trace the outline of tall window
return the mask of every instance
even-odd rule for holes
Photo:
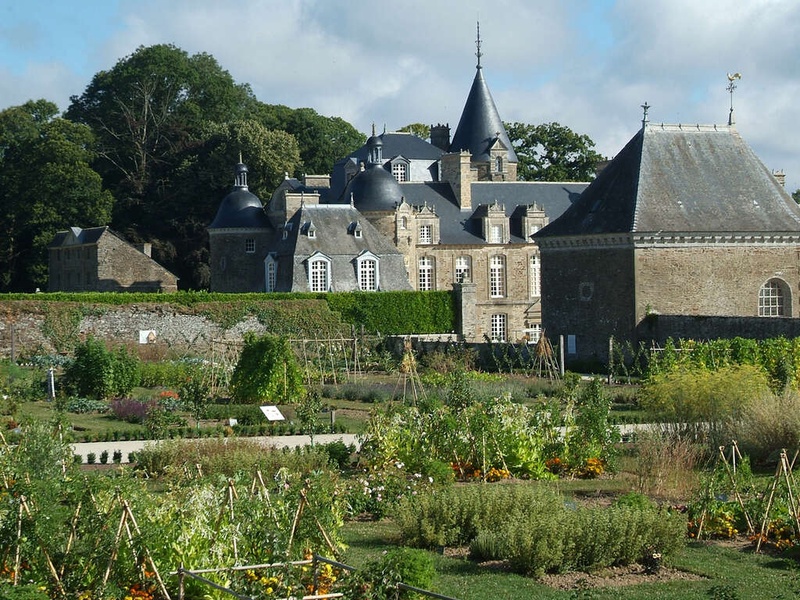
[[[432,225],[428,224],[429,225],[421,225],[419,228],[419,244],[432,244]]]
[[[505,281],[506,277],[505,268],[505,256],[493,256],[490,261],[490,275],[489,279],[490,295],[493,298],[505,297],[506,293],[506,288]]]
[[[525,332],[528,337],[528,343],[533,344],[537,343],[541,339],[542,329],[542,324],[532,324],[529,329],[526,329]]]
[[[255,239],[253,238],[246,238],[245,241],[245,252],[248,253],[254,253],[255,251]]]
[[[395,178],[398,182],[403,182],[408,181],[408,167],[405,163],[397,162],[392,165],[392,173]]]
[[[498,244],[503,242],[503,226],[499,224],[494,224],[490,226],[490,243]]]
[[[507,338],[507,316],[504,314],[491,314],[490,331],[490,337],[493,342],[505,342]]]
[[[498,156],[495,159],[495,171],[499,173],[503,172],[503,161],[502,157]]]
[[[530,293],[531,297],[537,297],[541,296],[541,266],[539,257],[535,255],[530,257],[530,269],[529,273],[530,277]]]
[[[781,282],[777,280],[770,280],[762,286],[759,292],[759,316],[768,317],[774,317],[787,316],[785,304],[784,288]]]
[[[455,282],[460,283],[471,282],[472,278],[471,273],[471,257],[467,256],[460,256],[456,258],[455,267]]]
[[[403,230],[407,229],[407,223],[408,221],[406,216],[402,216],[400,220],[400,229],[404,229]]]
[[[420,257],[418,264],[418,291],[428,291],[433,290],[433,275],[434,265],[432,257]]]
[[[330,265],[328,261],[318,257],[317,259],[311,260],[309,266],[309,272],[310,290],[313,292],[325,292],[329,291],[330,285],[330,278],[329,273]]]
[[[377,291],[377,260],[369,258],[358,261],[358,269],[359,289],[362,291]]]
[[[272,255],[269,255],[265,261],[265,286],[266,292],[274,292],[276,287],[277,263]]]

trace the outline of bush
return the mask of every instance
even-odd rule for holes
[[[103,450],[100,454],[100,463],[104,465],[108,463],[109,454],[107,450]]]
[[[113,416],[118,419],[126,422],[140,424],[144,423],[151,406],[156,401],[144,401],[131,398],[118,398],[113,400],[109,403],[108,407]]]
[[[103,399],[118,395],[124,395],[131,391],[139,382],[139,362],[137,357],[128,354],[123,346],[112,352],[107,349],[103,342],[91,338],[76,347],[74,359],[65,370],[66,387],[78,395],[94,399]]]
[[[233,398],[239,403],[258,403],[264,401],[278,402],[279,398],[282,402],[292,402],[302,397],[304,392],[303,375],[287,338],[268,335],[258,337],[251,333],[245,333],[243,348],[231,379],[230,387]]]
[[[642,386],[642,406],[659,420],[673,425],[676,434],[686,437],[695,437],[706,440],[710,451],[714,454],[718,447],[730,440],[730,425],[741,420],[745,409],[751,402],[769,390],[768,382],[764,371],[757,367],[746,365],[725,367],[715,370],[678,368],[654,375]]]
[[[87,458],[87,464],[91,465],[96,463],[96,454],[93,452],[88,452],[87,455],[86,460]]]
[[[740,420],[733,425],[732,438],[737,440],[743,452],[748,455],[754,463],[775,462],[782,448],[790,449],[800,447],[800,392],[788,389],[779,394],[764,392],[754,398],[744,409]]]
[[[78,414],[86,414],[94,412],[101,413],[107,412],[109,408],[107,403],[101,400],[87,398],[71,397],[67,399],[65,408],[67,412]]]
[[[395,548],[386,552],[380,559],[368,562],[361,570],[348,576],[344,596],[351,600],[390,600],[422,598],[420,594],[398,588],[398,582],[425,590],[429,586],[435,574],[435,570],[432,557],[426,552],[409,548]]]

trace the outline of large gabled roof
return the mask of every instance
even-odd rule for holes
[[[490,149],[494,142],[499,138],[508,150],[508,160],[514,163],[518,160],[485,80],[482,73],[482,68],[479,63],[475,77],[450,146],[450,152],[468,150],[472,156],[472,162],[485,162],[490,160]]]
[[[612,233],[760,233],[800,231],[800,209],[732,126],[664,125],[646,124],[588,187],[579,199],[560,217],[538,233],[536,237]]]

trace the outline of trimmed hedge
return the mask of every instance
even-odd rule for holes
[[[367,332],[394,335],[413,333],[448,333],[454,330],[456,317],[454,293],[448,292],[368,292],[306,293],[247,293],[237,294],[183,291],[171,294],[157,293],[119,293],[111,292],[12,294],[0,294],[0,302],[11,301],[28,304],[23,310],[42,310],[45,305],[62,303],[68,308],[70,304],[123,306],[133,304],[158,304],[179,307],[191,313],[203,315],[223,327],[231,327],[251,314],[277,335],[290,335],[308,329],[318,334],[322,332],[336,335],[349,326],[363,326]],[[82,313],[76,313],[72,320],[79,319]]]

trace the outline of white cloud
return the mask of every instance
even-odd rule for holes
[[[172,43],[191,53],[208,52],[240,82],[249,82],[260,101],[297,107],[309,106],[326,115],[341,116],[366,134],[373,123],[391,130],[413,122],[448,122],[455,128],[475,71],[475,23],[480,18],[484,74],[504,119],[534,123],[557,121],[593,138],[600,153],[614,156],[640,126],[642,102],[652,105],[650,116],[656,122],[725,123],[728,113],[727,72],[738,71],[743,75],[735,94],[737,123],[742,134],[769,167],[786,169],[790,191],[800,187],[800,150],[795,150],[800,128],[793,111],[800,81],[800,4],[793,0],[571,0],[417,0],[377,5],[349,0],[246,0],[224,5],[214,0],[118,0],[117,28],[109,33],[87,29],[86,36],[97,36],[85,68],[106,69],[141,45]],[[64,107],[70,94],[80,93],[94,73],[83,73],[54,60],[20,69],[0,66],[0,107],[43,95]]]

